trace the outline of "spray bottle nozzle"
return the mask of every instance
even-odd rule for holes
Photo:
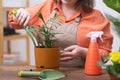
[[[102,42],[104,42],[101,36],[102,36],[103,32],[104,31],[93,31],[95,32],[90,32],[87,34],[88,35],[86,36],[91,38],[91,40],[97,40],[95,39],[99,37]]]

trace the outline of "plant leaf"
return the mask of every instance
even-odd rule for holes
[[[110,8],[118,12],[119,14],[120,12],[120,0],[103,0],[104,3]]]
[[[45,24],[46,26],[46,24],[43,17],[42,13],[39,13],[38,16],[43,22]]]
[[[31,27],[29,26],[24,26],[24,28],[27,33],[30,37],[34,45],[34,47],[36,47],[36,43],[35,42],[34,37],[28,29],[28,27]]]
[[[32,26],[28,26],[30,27],[27,27],[30,32],[34,32],[35,30],[36,29]]]
[[[112,22],[117,24],[116,25],[120,26],[120,19],[116,18],[109,14],[105,13],[105,15],[107,18],[108,19]]]
[[[117,77],[120,78],[120,73],[119,74],[118,72]]]
[[[120,34],[120,19],[113,17],[113,16],[106,13],[105,14],[105,15],[109,21],[111,21],[114,25],[114,29],[118,32],[116,33]]]
[[[97,66],[106,67],[106,65],[101,61],[97,63],[99,65]]]
[[[44,20],[41,12],[40,14],[39,12],[38,17],[43,20]]]
[[[107,62],[109,60],[109,56],[107,55],[103,56],[102,57],[104,62]]]

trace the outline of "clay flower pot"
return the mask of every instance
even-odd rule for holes
[[[56,48],[34,48],[35,54],[35,62],[36,70],[39,71],[43,70],[44,69],[59,69],[60,59],[60,52],[59,47],[54,47]]]
[[[111,80],[120,80],[120,78],[115,77],[117,76],[111,75],[109,73],[110,79]]]

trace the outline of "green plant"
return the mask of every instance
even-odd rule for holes
[[[104,56],[103,60],[104,58],[104,61],[111,61],[112,64],[106,64],[102,62],[98,62],[98,65],[104,67],[105,67],[105,69],[108,73],[117,77],[120,78],[120,51],[115,51],[117,52],[111,52],[108,56]]]
[[[109,61],[113,64],[106,64],[103,62],[98,62],[98,65],[104,67],[105,67],[105,69],[108,73],[113,75],[119,78],[120,78],[120,48],[119,51],[113,52],[111,52],[108,56],[104,56],[103,59],[105,62],[108,61]],[[103,2],[104,2],[106,6],[115,11],[119,14],[120,14],[120,0],[103,0]],[[107,13],[105,13],[105,15],[109,21],[111,21],[114,25],[115,26],[114,29],[118,32],[116,33],[120,34],[120,17],[114,17],[114,16]]]
[[[39,13],[38,16],[43,22],[43,25],[42,26],[38,25],[38,28],[36,28],[33,26],[26,26],[24,27],[26,31],[32,40],[35,47],[41,48],[39,47],[46,48],[50,48],[54,46],[55,46],[55,41],[56,43],[55,35],[57,34],[61,34],[59,33],[54,32],[53,28],[57,28],[57,25],[61,25],[61,23],[57,21],[56,20],[56,19],[58,16],[54,18],[50,18],[46,24],[44,20],[44,19],[41,13]]]
[[[103,1],[105,4],[106,5],[110,8],[117,12],[118,13],[120,13],[120,0],[103,0]],[[117,18],[112,15],[111,15],[107,13],[105,13],[106,17],[113,23],[115,27],[113,28],[118,32],[116,33],[120,34],[120,17],[117,17]]]
[[[54,27],[54,29],[58,27],[57,26],[61,25],[61,23],[57,21],[57,19],[59,16],[59,15],[53,18],[50,18],[46,23],[45,21],[42,14],[40,13],[39,12],[38,17],[42,20],[43,24],[44,25],[38,25],[38,27],[30,26],[24,26],[24,28],[27,33],[30,37],[34,45],[34,47],[41,48],[51,48],[55,46],[56,39],[55,36],[57,34],[61,34],[59,33],[54,31],[53,29]],[[17,11],[18,10],[14,10],[12,11],[15,16],[17,12]]]

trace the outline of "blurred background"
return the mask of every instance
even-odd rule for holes
[[[20,60],[24,61],[28,60],[26,58],[27,54],[26,56],[26,43],[25,39],[19,39],[15,40],[11,40],[10,44],[11,52],[15,53],[16,54],[17,52],[17,55],[15,55],[14,60],[17,60],[15,61]],[[25,1],[27,0],[2,0],[2,7],[8,7],[6,8],[17,7],[26,7],[26,3]],[[105,6],[105,4],[101,1],[103,0],[96,0],[96,4],[95,8],[101,11],[103,14],[104,16],[104,13],[108,13],[114,15],[116,17],[120,16],[119,14]],[[111,31],[114,37],[114,41],[112,47],[113,45],[112,51],[117,51],[119,49],[120,45],[120,33],[119,36],[113,28],[114,26],[111,22]],[[29,41],[29,55],[30,53],[29,61],[30,65],[34,65],[35,64],[34,61],[34,48],[32,43],[30,39],[29,38],[30,43]],[[3,19],[3,27],[5,27],[9,26],[7,22],[7,12],[4,12]],[[30,7],[38,3],[39,1],[39,3],[44,1],[46,0],[29,0],[29,5]],[[8,52],[7,49],[8,51],[8,46],[7,48],[8,44],[7,41],[4,41],[4,52]],[[15,30],[15,32],[21,34],[25,34],[25,31],[23,30]],[[3,62],[8,64],[11,63],[15,62],[12,60],[13,61],[9,61],[11,60],[7,61],[7,60]]]

